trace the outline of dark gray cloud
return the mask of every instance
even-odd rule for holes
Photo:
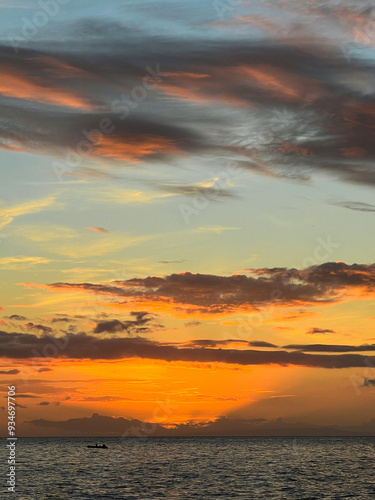
[[[11,369],[13,370],[0,370],[0,374],[5,375],[16,375],[20,373],[20,370],[16,369]]]
[[[133,162],[143,157],[143,153],[137,151],[137,146],[151,143],[161,145],[147,152],[146,156],[155,159],[163,159],[165,154],[172,157],[184,151],[202,151],[203,142],[199,134],[191,129],[170,122],[166,118],[155,113],[145,116],[133,110],[134,99],[128,107],[122,99],[124,87],[132,89],[143,82],[147,76],[152,83],[152,68],[149,73],[140,61],[124,63],[123,54],[114,52],[113,58],[101,53],[93,54],[91,47],[88,53],[65,54],[26,49],[16,56],[12,48],[1,46],[0,54],[4,69],[3,81],[13,81],[16,77],[19,84],[3,88],[0,99],[4,119],[0,124],[0,146],[6,149],[22,148],[28,151],[49,154],[66,158],[67,146],[75,151],[80,141],[85,140],[90,131],[98,129],[102,120],[111,120],[107,130],[112,130],[105,137],[110,143],[101,142],[92,148],[93,156],[105,157]],[[132,146],[127,149],[122,146],[126,143]],[[153,65],[154,74],[158,69]],[[123,114],[129,113],[125,120]]]
[[[27,319],[26,317],[19,315],[15,314],[7,317],[4,318],[9,319],[16,321],[26,321]]]
[[[334,330],[330,329],[324,329],[316,327],[312,327],[305,333],[308,334],[312,335],[319,334],[332,334],[336,333]]]
[[[251,341],[249,342],[249,346],[254,347],[274,348],[275,348],[279,347],[271,343],[263,341],[259,341],[255,340],[256,341]]]
[[[271,268],[255,269],[252,271],[260,276],[276,279],[279,279],[287,282],[292,279],[316,286],[317,284],[326,290],[335,290],[344,287],[364,287],[370,291],[375,283],[375,264],[347,264],[343,262],[328,262],[320,265],[312,266],[303,270],[283,268]]]
[[[44,334],[48,334],[52,332],[53,330],[52,328],[41,324],[35,324],[31,322],[30,322],[25,325],[27,329],[33,330],[37,330],[43,332]]]
[[[155,187],[164,192],[177,194],[188,197],[192,197],[201,196],[211,201],[219,200],[221,198],[233,198],[238,196],[229,189],[222,187],[206,187],[195,185],[179,185],[171,183],[165,184],[156,184]]]
[[[243,344],[244,342],[243,340],[237,339],[214,340],[211,339],[199,339],[195,340],[192,340],[188,341],[189,347],[193,347],[208,348],[206,347],[214,348],[220,346],[222,346],[234,344]]]
[[[91,436],[101,436],[105,435],[139,437],[149,434],[162,435],[167,435],[168,431],[158,424],[149,424],[136,419],[126,419],[122,417],[115,418],[94,413],[91,417],[76,418],[63,421],[50,421],[42,419],[24,422],[37,427],[46,429],[50,429],[62,431],[72,435]],[[153,432],[149,432],[151,429]]]
[[[272,302],[273,296],[279,302],[284,304],[301,302],[312,303],[332,300],[325,291],[316,286],[304,283],[296,285],[286,279],[249,277],[238,275],[229,277],[200,274],[194,274],[188,272],[161,277],[134,278],[123,282],[116,282],[112,285],[107,285],[84,283],[80,284],[58,283],[51,284],[50,288],[57,291],[67,289],[79,289],[91,292],[127,298],[132,298],[135,302],[144,300],[172,302],[178,307],[186,307],[190,313],[194,310],[215,313],[229,312],[245,305],[254,308],[263,303]]]
[[[351,210],[365,212],[375,212],[375,205],[367,204],[369,203],[357,202],[352,202],[349,201],[345,202],[341,202],[333,203],[333,206],[334,205],[346,208]]]
[[[194,321],[189,321],[185,323],[185,326],[190,327],[195,327],[200,325],[201,323],[201,322],[197,320],[192,320]]]
[[[340,345],[313,344],[308,345],[304,344],[292,344],[290,345],[283,346],[284,349],[290,349],[297,350],[303,352],[327,352],[336,353],[359,352],[368,352],[375,351],[375,344],[368,345],[366,344],[360,346]]]
[[[292,352],[284,350],[242,350],[215,348],[210,347],[212,341],[206,341],[205,347],[179,347],[148,340],[140,337],[132,338],[121,338],[117,337],[103,338],[83,333],[77,334],[69,334],[62,338],[56,338],[48,337],[48,345],[46,339],[29,334],[0,332],[0,346],[2,356],[6,358],[23,359],[38,357],[42,354],[50,358],[93,359],[110,359],[137,358],[158,359],[168,361],[202,362],[203,363],[216,362],[232,364],[249,365],[277,364],[282,366],[293,365],[328,368],[366,367],[369,363],[375,363],[375,356],[364,356],[357,354],[309,354],[296,349]],[[351,350],[375,350],[375,349],[357,349],[355,347]],[[224,342],[214,341],[217,345]],[[228,344],[234,342],[229,339]],[[49,350],[45,352],[47,344]]]
[[[19,398],[37,398],[40,396],[37,396],[29,394],[16,394],[16,397]]]
[[[51,323],[62,322],[71,322],[76,320],[66,317],[62,317],[60,318],[53,318],[51,319]]]
[[[375,387],[375,379],[373,379],[365,378],[363,385],[365,387]]]
[[[360,288],[372,293],[375,285],[375,264],[355,264],[349,265],[342,262],[330,262],[304,269],[272,268],[251,269],[246,271],[251,275],[221,276],[186,272],[162,277],[152,276],[144,278],[135,278],[124,281],[116,281],[111,284],[73,283],[56,283],[45,286],[56,291],[73,289],[114,296],[120,300],[124,298],[135,302],[158,301],[173,303],[176,308],[183,308],[190,313],[201,312],[216,314],[225,312],[229,313],[244,307],[255,310],[261,305],[269,303],[284,305],[303,306],[321,303],[331,303],[341,300],[341,292]]]
[[[142,334],[152,331],[152,329],[160,328],[162,326],[152,323],[155,319],[155,315],[143,311],[141,312],[132,312],[129,314],[136,319],[132,320],[122,321],[115,319],[99,322],[97,324],[94,330],[94,333],[118,333],[123,332],[129,335],[133,335]]]

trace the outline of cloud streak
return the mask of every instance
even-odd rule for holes
[[[37,265],[42,264],[48,264],[52,260],[42,257],[32,257],[21,256],[17,257],[6,257],[0,258],[0,268],[3,269],[24,270]]]
[[[0,340],[1,354],[4,358],[19,359],[27,359],[37,357],[43,353],[48,342],[49,348],[49,354],[45,353],[46,357],[60,358],[102,360],[111,359],[141,358],[162,360],[170,362],[176,361],[210,363],[215,362],[220,363],[244,365],[265,365],[274,364],[284,366],[292,365],[334,369],[357,367],[364,367],[371,363],[375,363],[375,356],[364,356],[357,354],[309,354],[301,351],[271,350],[267,351],[247,349],[241,350],[206,347],[179,347],[145,339],[140,337],[132,338],[101,338],[83,333],[75,334],[68,334],[64,337],[53,340],[53,336],[41,337],[30,334],[0,332]],[[351,351],[362,350],[375,350],[374,346],[370,349],[352,347]],[[53,345],[64,346],[59,349]]]
[[[86,229],[88,229],[92,231],[101,233],[108,234],[109,232],[109,231],[103,228],[99,227],[86,227]]]
[[[17,217],[29,214],[37,213],[51,207],[56,208],[61,207],[61,204],[58,204],[54,196],[50,196],[36,200],[32,200],[11,206],[0,206],[0,230],[9,224]]]
[[[373,379],[365,378],[363,385],[365,387],[375,387],[375,379]]]
[[[352,202],[348,201],[346,202],[340,202],[334,203],[334,205],[349,209],[354,211],[367,212],[375,212],[375,205],[367,204],[369,203],[357,202]]]
[[[107,333],[111,334],[116,333],[125,333],[129,335],[133,335],[142,334],[152,331],[153,328],[160,328],[162,325],[156,325],[151,322],[155,319],[154,315],[151,315],[147,312],[131,312],[130,315],[136,319],[129,320],[125,321],[121,321],[116,319],[98,322],[93,332],[96,334]]]
[[[325,329],[314,327],[312,328],[310,328],[306,333],[306,334],[313,335],[321,334],[324,335],[328,334],[332,334],[336,333],[334,330],[330,329]]]

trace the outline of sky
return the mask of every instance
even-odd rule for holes
[[[353,433],[375,434],[374,234],[375,142],[375,11],[371,1],[309,0],[118,1],[17,0],[0,3],[0,106],[1,185],[0,190],[0,378],[4,395],[9,384],[17,387],[17,433],[24,436],[89,435],[239,434],[269,435]],[[5,435],[6,415],[4,399],[0,431]]]

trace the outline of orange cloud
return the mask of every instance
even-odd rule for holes
[[[237,16],[235,19],[245,24],[249,24],[254,25],[263,29],[266,31],[271,32],[275,29],[275,23],[262,16],[248,16],[244,15],[246,16]]]
[[[198,73],[186,72],[169,72],[168,74],[168,78],[174,77],[183,78],[198,79],[207,78],[210,76],[207,74]]]
[[[12,308],[36,308],[37,306],[33,304],[17,304],[19,305],[15,304],[17,305],[10,305],[7,307]]]
[[[11,143],[0,143],[0,148],[3,149],[10,151],[17,152],[29,152],[26,148],[20,145]]]
[[[7,68],[3,68],[0,73],[0,94],[10,97],[35,101],[42,103],[81,109],[88,111],[92,110],[92,106],[88,103],[86,99],[72,91],[64,90],[46,86],[42,84],[38,78],[34,76],[26,76],[16,70]]]
[[[307,149],[292,143],[289,141],[283,141],[280,145],[276,150],[277,152],[285,154],[288,153],[293,153],[297,155],[298,156],[313,156],[313,153],[311,152]]]
[[[198,73],[172,73],[169,77],[168,84],[164,84],[159,87],[161,91],[168,95],[180,100],[209,105],[219,101],[235,107],[255,107],[246,96],[242,98],[239,94],[238,86],[260,87],[261,91],[275,94],[275,96],[289,102],[307,102],[311,103],[327,91],[316,80],[293,74],[280,68],[265,63],[252,66],[242,65],[221,69],[212,67],[210,75]]]
[[[43,55],[39,55],[32,59],[39,63],[43,66],[45,72],[62,77],[66,77],[67,75],[76,77],[79,76],[87,76],[90,74],[85,71],[57,58],[52,56]]]
[[[289,102],[313,102],[326,91],[317,81],[305,77],[294,75],[281,69],[265,64],[260,64],[252,67],[246,66],[241,66],[238,71],[238,75],[244,79],[250,78],[254,80],[260,85],[263,90],[273,93]]]
[[[168,79],[173,83],[162,84],[159,88],[163,93],[182,101],[188,101],[194,103],[202,103],[206,105],[215,105],[215,102],[219,101],[235,107],[253,107],[253,105],[246,100],[236,96],[234,92],[226,90],[222,83],[223,79],[228,79],[227,72],[223,75],[218,74],[213,76],[199,73],[177,73],[169,74]]]
[[[150,135],[143,135],[136,137],[132,137],[127,143],[125,140],[115,137],[104,137],[102,141],[94,148],[94,155],[105,157],[109,157],[114,159],[127,161],[134,164],[142,162],[142,158],[155,154],[162,153],[179,153],[180,151],[174,144],[172,140],[160,136]]]
[[[109,231],[103,228],[99,227],[86,227],[86,229],[97,232],[104,233],[109,233]]]
[[[262,29],[271,35],[280,27],[278,25],[265,17],[257,15],[252,16],[246,15],[238,16],[231,18],[226,19],[212,22],[211,25],[216,28],[233,29],[248,29],[250,25],[255,26]]]
[[[341,151],[342,155],[348,158],[363,158],[366,156],[366,152],[363,148],[357,147],[353,147],[349,148],[342,148]]]

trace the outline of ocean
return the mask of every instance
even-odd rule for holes
[[[261,438],[247,437],[169,438],[20,438],[17,443],[16,495],[8,493],[4,487],[1,498],[16,498],[20,500],[65,499],[69,500],[98,499],[153,500],[162,498],[171,500],[258,499],[368,499],[375,498],[375,438],[351,437]],[[104,450],[88,449],[87,444],[106,442],[109,448]],[[2,478],[6,474],[2,460]]]

